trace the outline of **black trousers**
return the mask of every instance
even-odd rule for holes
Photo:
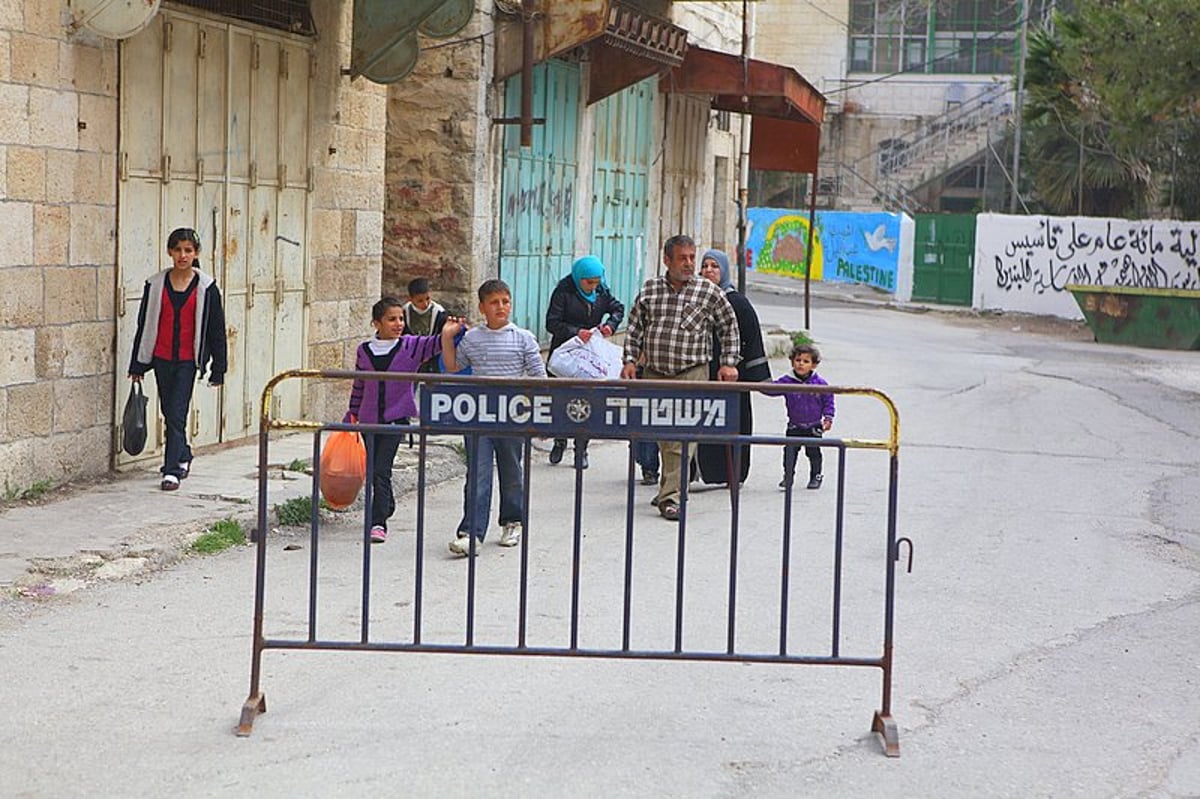
[[[395,511],[394,489],[392,480],[394,460],[400,444],[404,436],[400,434],[381,434],[373,434],[373,441],[369,443],[373,448],[371,468],[372,492],[371,516],[372,526],[380,526],[386,529],[388,521]],[[408,418],[395,421],[394,424],[408,424]]]
[[[793,478],[800,447],[796,445],[785,446],[783,457],[784,478],[789,481]],[[805,452],[810,464],[810,476],[822,474],[823,456],[821,447],[810,445],[804,445]],[[789,437],[823,437],[823,429],[820,423],[809,427],[796,427],[788,426],[785,434]]]
[[[192,361],[174,361],[155,358],[152,363],[159,397],[160,408],[165,421],[166,435],[163,465],[160,470],[163,475],[183,476],[184,471],[180,464],[192,461],[192,453],[187,440],[187,419],[196,377],[196,364]]]

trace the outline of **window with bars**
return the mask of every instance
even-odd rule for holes
[[[316,34],[315,27],[308,0],[176,0],[181,4],[272,28],[310,36]]]
[[[1010,74],[1014,68],[1022,0],[851,0],[849,55],[851,72],[880,73],[910,72],[930,74]],[[1049,10],[1053,0],[1027,0],[1033,20],[1041,20]]]

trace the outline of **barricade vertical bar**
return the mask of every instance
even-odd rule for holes
[[[841,586],[843,571],[844,533],[844,519],[846,452],[845,445],[840,445],[838,451],[838,475],[836,489],[836,507],[833,572],[832,630],[831,655],[837,657],[840,651],[840,632]]]
[[[519,624],[518,635],[518,646],[522,648],[526,647],[528,598],[528,557],[529,515],[531,483],[531,474],[532,438],[526,438],[522,449],[523,459],[523,492],[524,502],[522,512],[522,536],[520,546]]]
[[[787,656],[788,623],[790,583],[790,555],[793,489],[794,480],[788,480],[785,476],[784,510],[781,549],[780,625],[780,635],[779,652],[780,656]]]
[[[478,499],[475,483],[479,478],[480,461],[479,456],[479,433],[470,433],[465,436],[468,461],[466,483],[467,499],[465,510],[468,541],[466,624],[465,644],[470,647],[474,642],[474,609],[476,582],[476,566],[475,559],[478,542],[472,531]]]
[[[413,644],[420,644],[422,639],[422,614],[425,514],[425,495],[427,475],[426,468],[426,461],[428,453],[426,433],[421,432],[418,450],[416,528],[414,562],[414,597]]]
[[[891,451],[890,463],[887,532],[887,550],[885,603],[884,642],[882,662],[882,688],[881,709],[875,713],[872,723],[872,730],[880,733],[883,738],[886,756],[899,757],[898,730],[890,711],[892,679],[895,566],[897,555],[896,526],[898,471],[898,455],[894,445]],[[893,426],[899,426],[894,419]],[[894,430],[893,437],[897,438]]]
[[[263,629],[265,597],[265,575],[267,544],[267,480],[269,413],[270,391],[273,383],[269,383],[264,389],[260,412],[257,528],[255,532],[256,552],[256,579],[255,583],[252,658],[249,694],[243,705],[236,734],[241,737],[249,736],[256,716],[267,711],[265,697],[260,688],[261,660],[264,643]]]
[[[676,601],[675,616],[675,653],[682,653],[683,616],[684,608],[685,539],[688,501],[687,491],[690,474],[690,455],[686,440],[680,440],[680,500],[677,541]]]
[[[636,493],[634,485],[635,473],[635,448],[640,442],[635,439],[630,442],[627,460],[627,489],[625,539],[622,634],[622,651],[628,652],[630,648],[631,624],[631,610],[634,506],[636,499]]]
[[[735,651],[736,629],[737,581],[737,563],[740,499],[740,462],[741,444],[726,446],[726,457],[727,475],[731,478],[729,482],[731,509],[729,584],[729,601],[727,627],[727,653],[732,655]]]
[[[312,511],[310,525],[309,605],[308,640],[311,643],[316,641],[317,593],[318,585],[319,541],[318,530],[320,502],[320,476],[321,430],[314,431],[312,479]]]
[[[578,648],[578,635],[579,601],[581,566],[582,517],[583,471],[580,467],[580,454],[573,450],[574,475],[575,479],[573,508],[574,512],[572,555],[571,601],[570,616],[570,649],[574,650]],[[573,447],[577,450],[579,439],[575,439]]]
[[[364,497],[363,526],[362,601],[361,632],[361,642],[365,644],[369,639],[371,546],[370,538],[371,512],[373,496],[373,475],[375,442],[375,435],[372,431],[364,433],[366,449],[366,465]]]

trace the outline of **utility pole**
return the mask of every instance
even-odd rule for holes
[[[747,221],[750,137],[751,131],[751,120],[746,108],[742,115],[738,170],[738,196],[737,200],[738,218],[737,226],[738,238],[736,258],[737,264],[737,291],[744,293],[746,280],[747,260],[745,251],[747,243],[746,231]],[[752,55],[750,5],[748,0],[742,0],[742,34],[741,51],[743,74],[743,91],[748,91],[749,58]],[[748,106],[749,98],[743,94],[742,102]]]
[[[1017,211],[1019,196],[1020,164],[1024,95],[1025,67],[1027,52],[1027,44],[1029,9],[1029,0],[1022,0],[1020,5],[1021,21],[1019,44],[1019,55],[1015,104],[1014,135],[1012,170],[1012,192],[1010,200],[1010,213],[1015,214]]]

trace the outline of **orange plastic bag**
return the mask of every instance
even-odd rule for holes
[[[366,449],[361,434],[349,431],[335,431],[328,436],[320,459],[320,490],[327,504],[332,508],[342,510],[352,505],[364,484],[366,471]]]

